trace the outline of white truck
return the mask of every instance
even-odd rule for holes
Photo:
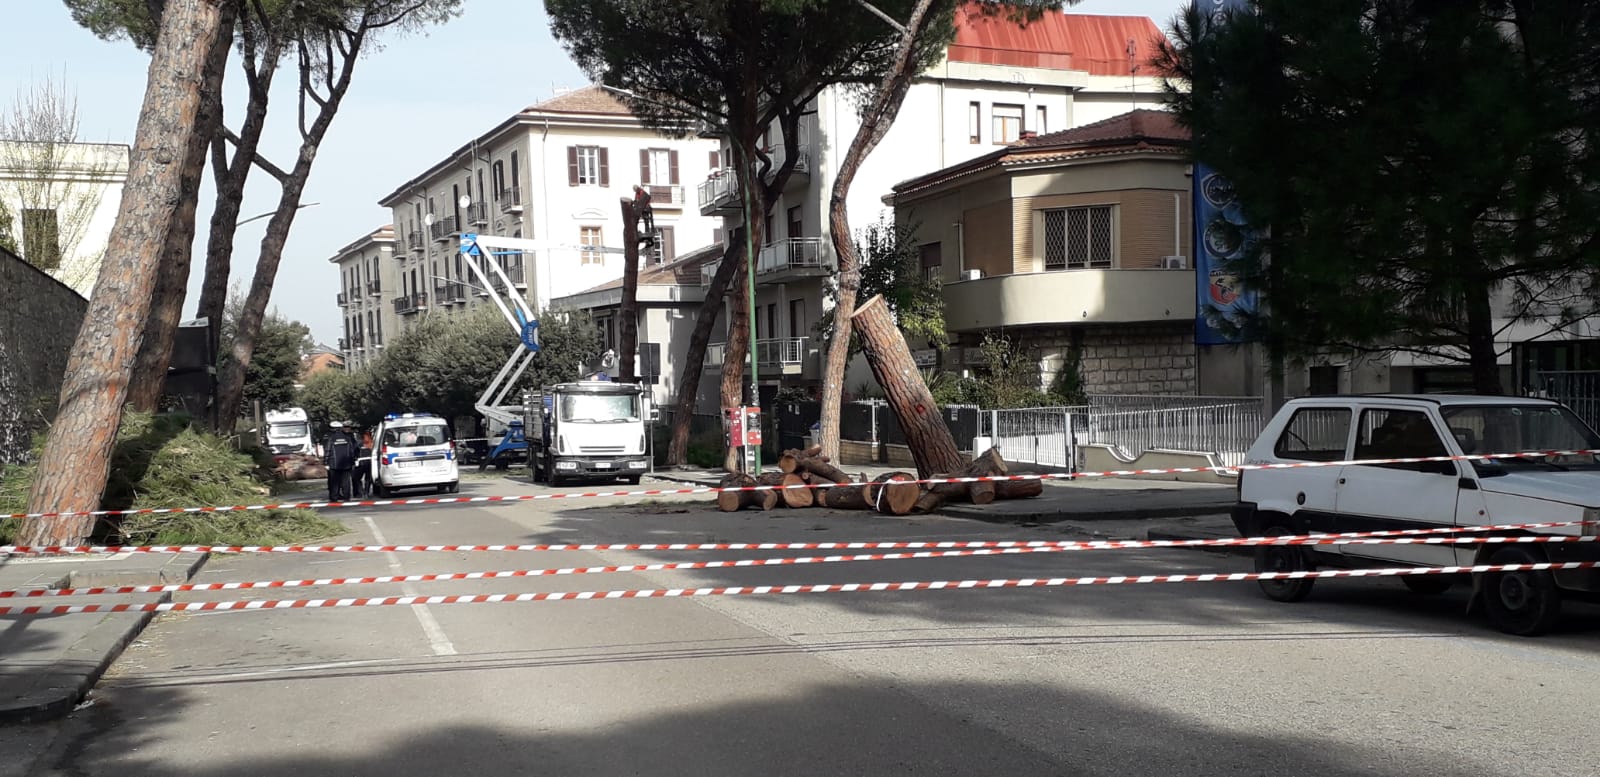
[[[654,411],[650,406],[648,388],[636,384],[605,381],[580,381],[553,385],[524,395],[524,426],[528,444],[529,465],[536,480],[555,486],[565,480],[584,478],[622,478],[635,485],[649,468],[647,422],[654,418]]]
[[[270,453],[277,455],[302,454],[315,454],[315,447],[306,410],[301,408],[294,407],[280,410],[266,412],[263,442]]]

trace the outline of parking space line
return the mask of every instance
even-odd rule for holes
[[[457,651],[427,606],[422,604],[412,604],[411,608],[429,642],[434,654],[439,656],[456,655]],[[376,543],[383,546],[389,544],[371,516],[363,516],[362,520],[366,523]],[[388,565],[394,574],[402,576],[405,572],[398,556],[392,552],[385,552]],[[414,586],[407,583],[401,585],[403,593],[408,596],[419,596]]]

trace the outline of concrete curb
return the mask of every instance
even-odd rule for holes
[[[970,505],[948,505],[940,508],[938,513],[955,517],[970,518],[996,523],[1031,523],[1046,524],[1073,521],[1093,522],[1098,521],[1152,519],[1208,516],[1227,513],[1230,504],[1180,505],[1087,512],[1074,512],[1044,509],[1032,512],[994,512]]]
[[[0,724],[33,723],[64,717],[82,701],[121,654],[157,615],[153,612],[107,614],[62,652],[48,667],[35,675],[35,685],[18,700],[0,708]],[[185,580],[192,579],[209,558],[209,554],[198,554],[194,560],[183,567],[186,574]],[[172,593],[163,593],[152,600],[162,604],[171,601]],[[164,579],[155,584],[166,584],[172,581]]]

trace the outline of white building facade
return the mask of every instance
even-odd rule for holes
[[[11,221],[0,225],[0,232],[11,238],[19,255],[87,298],[98,278],[128,173],[130,147],[119,144],[102,144],[0,141],[0,201]]]
[[[393,300],[397,295],[399,270],[395,255],[395,237],[392,227],[385,225],[343,247],[328,260],[339,269],[340,281],[335,301],[341,309],[342,332],[337,345],[347,370],[357,370],[369,365],[378,358],[385,344],[386,333],[398,332],[399,323]]]
[[[894,124],[857,173],[846,201],[851,227],[858,231],[892,214],[883,201],[897,183],[994,152],[1022,139],[1097,122],[1139,108],[1165,108],[1164,85],[1148,64],[1168,42],[1150,18],[1052,13],[1022,28],[1004,19],[971,14],[958,8],[957,33],[942,62],[920,75],[910,88]],[[836,268],[826,213],[838,166],[860,126],[857,103],[844,89],[831,88],[817,98],[814,112],[803,118],[800,133],[801,163],[763,224],[764,243],[756,265],[756,352],[764,407],[780,385],[816,392],[822,377],[824,340],[816,325],[831,305],[825,284]],[[699,188],[697,200],[703,214],[722,216],[729,234],[742,218],[738,192],[729,170],[717,170]],[[960,263],[933,256],[923,261],[929,272],[953,282]],[[702,381],[701,411],[714,413],[716,380]],[[711,348],[705,368],[720,371],[722,348]],[[783,145],[775,128],[764,144],[778,154]],[[855,369],[847,380],[847,391],[869,376]],[[708,282],[716,267],[711,265],[701,274]]]
[[[645,266],[671,261],[677,254],[709,244],[720,221],[695,209],[685,192],[709,173],[709,159],[718,147],[713,140],[669,138],[643,126],[621,102],[600,87],[592,86],[552,98],[516,114],[394,190],[379,202],[391,211],[394,237],[393,286],[383,290],[397,326],[383,330],[391,337],[422,316],[464,310],[487,301],[488,292],[459,254],[459,235],[473,233],[535,240],[541,247],[527,252],[499,252],[493,258],[537,312],[553,301],[619,278],[623,275],[621,200],[632,198],[635,184],[651,191],[657,240],[641,252]]]

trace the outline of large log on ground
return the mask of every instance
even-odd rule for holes
[[[817,504],[826,508],[860,510],[871,509],[865,493],[865,483],[854,485],[841,485],[817,489]]]
[[[805,475],[793,473],[783,474],[781,485],[785,487],[777,492],[782,503],[790,508],[803,508],[812,506],[816,499],[815,490],[809,487]]]
[[[717,502],[719,510],[726,512],[734,512],[746,507],[757,507],[763,510],[772,510],[776,505],[779,499],[773,490],[762,491],[723,491],[718,493]],[[743,473],[731,473],[724,476],[719,483],[720,488],[745,488],[757,486],[756,480]]]
[[[919,475],[925,478],[937,472],[958,471],[965,463],[927,387],[907,345],[881,295],[876,295],[857,308],[850,318],[855,332],[859,335],[867,361],[903,431]]]
[[[931,484],[915,503],[913,512],[923,513],[933,511],[948,501],[971,501],[976,504],[988,504],[994,500],[996,492],[996,481],[972,483],[945,483]],[[995,448],[990,448],[971,462],[948,475],[934,475],[935,478],[979,477],[1008,474],[1008,469]]]
[[[995,498],[1000,499],[1014,499],[1038,497],[1042,494],[1043,481],[1039,479],[1031,479],[1029,480],[1001,481],[994,483],[995,489]]]
[[[790,449],[783,452],[779,459],[778,464],[780,470],[785,473],[795,473],[798,469],[798,459],[809,458],[820,456],[823,446],[815,445],[803,450]]]
[[[864,496],[870,505],[879,513],[891,515],[908,515],[922,492],[913,474],[902,472],[892,472],[879,476],[866,485]]]

